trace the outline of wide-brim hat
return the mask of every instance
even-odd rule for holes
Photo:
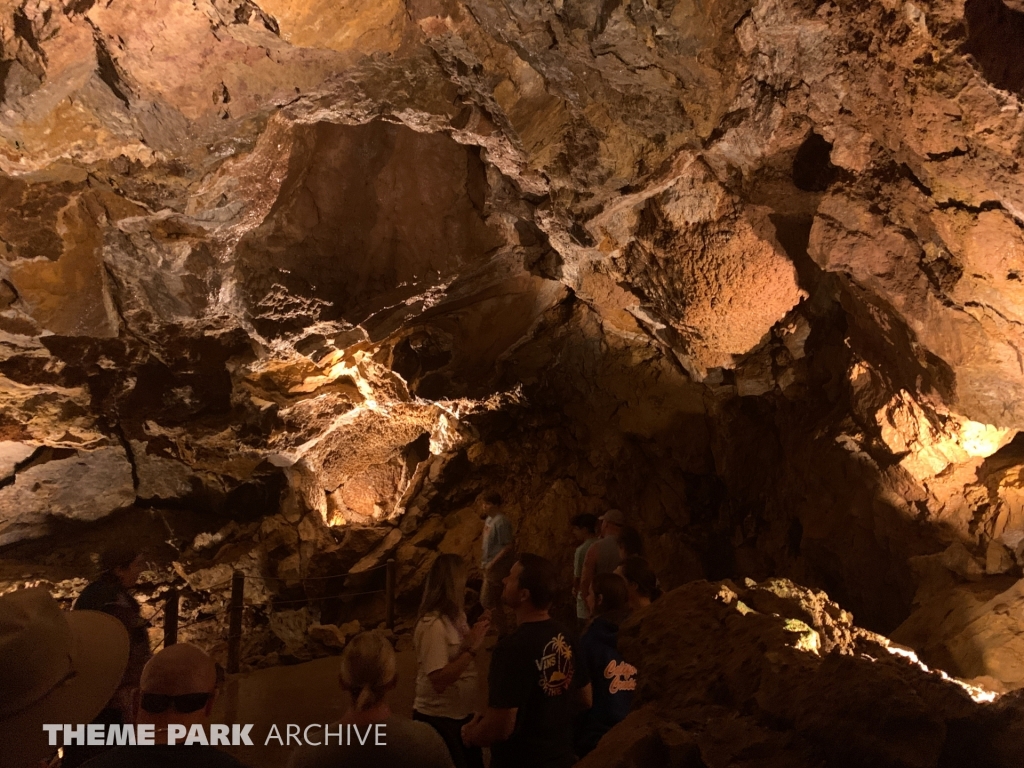
[[[605,512],[599,519],[605,522],[621,526],[625,525],[625,516],[619,509],[612,509]]]
[[[72,724],[88,723],[100,712],[119,686],[128,662],[130,637],[121,622],[108,614],[96,611],[63,611],[46,590],[37,588],[16,591],[0,597],[0,711],[0,768],[26,768],[45,758],[55,750],[42,726],[49,723]]]

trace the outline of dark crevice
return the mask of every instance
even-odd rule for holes
[[[720,139],[730,130],[740,125],[749,117],[750,113],[749,109],[744,108],[727,113],[711,132],[703,143],[704,149],[708,148]]]
[[[80,15],[87,13],[95,4],[96,0],[73,0],[65,9],[65,13],[70,16],[75,14]]]
[[[1003,210],[1003,204],[999,201],[984,201],[977,205],[971,205],[962,201],[956,200],[948,200],[937,203],[936,207],[940,210],[947,210],[951,209],[956,210],[973,213],[979,213],[987,211],[999,210]]]
[[[932,250],[924,250],[920,263],[922,269],[940,298],[947,302],[949,295],[963,276],[963,266],[956,257],[944,248],[937,247]]]
[[[969,154],[966,149],[956,148],[947,152],[937,153],[928,153],[927,156],[929,160],[939,162],[958,157],[965,156]]]
[[[17,10],[13,16],[14,30],[15,34],[24,40],[29,46],[40,58],[45,63],[47,60],[45,53],[40,47],[34,31],[31,22],[25,14],[23,10]]]
[[[133,484],[133,488],[137,496],[140,483],[136,461],[129,441],[123,427],[119,421],[115,421],[112,426],[112,430],[114,434],[118,439],[124,450],[130,466]]]
[[[14,63],[14,59],[0,62],[0,103],[3,103],[6,97],[6,81],[9,73]]]
[[[246,24],[255,16],[266,29],[276,35],[280,35],[279,25],[276,19],[271,15],[266,13],[257,5],[249,0],[244,0],[235,10],[235,23]]]
[[[612,14],[621,4],[623,0],[602,0],[595,24],[594,35],[598,35],[603,34]]]
[[[94,38],[96,54],[98,65],[98,74],[101,79],[110,89],[119,100],[123,102],[126,107],[130,107],[130,101],[125,91],[127,90],[114,61],[98,30],[94,28]]]
[[[800,189],[805,191],[824,192],[836,179],[838,168],[831,163],[830,156],[833,145],[818,134],[812,132],[799,148],[794,159],[792,172],[794,184]]]
[[[53,461],[65,460],[78,454],[77,449],[46,446],[39,446],[25,459],[15,464],[12,474],[0,480],[0,489],[13,484],[16,480],[18,475],[33,467]]]
[[[0,286],[4,290],[0,290],[0,301],[5,302],[0,307],[0,309],[4,309],[20,300],[20,294],[15,285],[7,279],[0,279]],[[4,297],[4,293],[9,293],[10,297]]]
[[[967,0],[964,11],[967,28],[967,39],[963,47],[964,52],[972,56],[986,79],[997,87],[1015,93],[1024,93],[1024,34],[1024,13],[1010,9],[1000,0]]]
[[[899,167],[899,171],[900,175],[908,180],[923,194],[929,197],[933,194],[931,188],[924,184],[906,163],[902,163]]]

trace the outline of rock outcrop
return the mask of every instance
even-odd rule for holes
[[[1011,766],[1021,761],[1020,714],[1023,702],[1017,693],[998,698],[924,667],[912,653],[854,625],[851,616],[822,593],[803,589],[783,579],[756,584],[696,582],[670,592],[629,620],[620,630],[620,646],[627,660],[638,668],[638,708],[604,737],[597,750],[580,763],[581,768],[648,766],[717,767],[747,765],[774,766]]]
[[[325,568],[369,567],[394,554],[413,594],[435,551],[471,551],[480,524],[471,502],[482,489],[502,491],[524,544],[554,555],[571,513],[621,507],[634,519],[665,582],[781,574],[824,589],[872,629],[962,638],[966,625],[936,627],[934,600],[959,600],[977,579],[991,596],[1021,575],[1024,357],[1024,197],[1020,165],[1023,9],[1017,0],[809,1],[390,0],[370,4],[264,0],[5,0],[0,18],[0,545],[46,534],[63,518],[91,520],[120,509],[186,507],[253,523],[282,514],[279,552],[245,566],[266,577],[297,580],[321,549]],[[921,638],[921,649],[1013,688],[1021,677],[1001,664],[976,664]],[[380,526],[372,541],[327,541],[318,525],[351,532]],[[995,634],[990,637],[1024,636],[1010,617]]]

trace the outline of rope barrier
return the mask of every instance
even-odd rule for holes
[[[259,580],[264,582],[273,581],[316,581],[360,576],[378,571],[387,568],[386,563],[355,573],[343,573],[327,576],[300,576],[294,577],[268,576],[261,576],[242,574],[244,580],[249,581]],[[232,577],[227,580],[203,587],[194,587],[185,579],[186,584],[195,591],[207,592],[232,584]]]
[[[184,577],[185,587],[193,592],[208,593],[233,584],[236,578],[246,581],[260,580],[265,584],[271,580],[283,582],[292,581],[323,581],[367,574],[388,568],[388,584],[386,588],[356,592],[343,592],[325,596],[309,596],[299,599],[276,601],[272,599],[263,603],[249,603],[250,608],[265,607],[268,614],[273,614],[281,606],[302,604],[309,605],[317,601],[360,597],[385,593],[387,604],[386,610],[389,627],[393,622],[393,600],[394,560],[356,573],[341,573],[325,576],[299,576],[295,578],[267,576],[257,576],[236,572],[229,579],[204,587],[195,587]],[[232,595],[232,602],[225,608],[204,613],[202,607],[197,609],[196,617],[189,621],[182,621],[179,614],[177,618],[177,632],[218,620],[219,616],[231,612],[232,608],[241,611],[245,606],[237,602],[239,595]],[[147,602],[160,600],[159,604],[147,621],[148,626],[155,629],[155,622],[163,615],[166,622],[167,594],[166,590],[150,596]],[[237,641],[242,635],[233,633],[229,629],[229,667],[231,663],[232,647],[237,657]],[[157,642],[153,650],[154,654],[165,646],[166,635]],[[180,600],[181,588],[170,586],[169,593],[177,591]]]
[[[302,599],[282,601],[274,601],[258,605],[268,605],[272,606],[285,605],[299,603],[308,603],[314,601],[350,597],[356,597],[387,592],[383,589],[354,593],[340,593],[335,595],[320,597],[309,597]]]

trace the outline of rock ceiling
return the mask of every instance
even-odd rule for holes
[[[239,511],[272,507],[281,490],[331,523],[400,518],[429,484],[443,508],[461,504],[441,471],[457,456],[456,478],[501,476],[505,491],[523,491],[521,530],[542,540],[572,512],[612,503],[636,509],[654,538],[654,557],[679,565],[678,576],[781,572],[824,586],[886,631],[907,617],[924,569],[999,574],[1015,568],[1024,529],[1017,430],[1024,428],[1024,192],[1022,183],[1024,6],[1009,0],[757,0],[378,0],[0,0],[0,545],[43,534],[52,516],[93,519],[129,505],[187,504]],[[524,415],[513,432],[499,424],[510,409]]]

